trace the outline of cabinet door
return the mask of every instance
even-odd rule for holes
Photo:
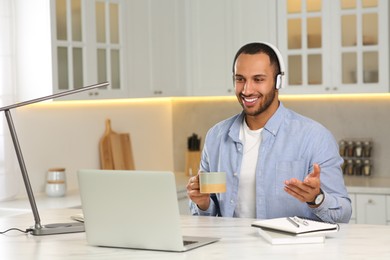
[[[286,60],[287,68],[287,80],[288,88],[281,93],[348,93],[371,92],[388,92],[388,20],[388,0],[370,0],[360,1],[342,0],[328,1],[280,0],[278,8],[278,23],[279,47]]]
[[[145,97],[176,96],[185,94],[185,46],[184,42],[185,30],[185,2],[180,0],[151,1],[139,0],[129,1],[128,16],[129,22],[127,26],[127,34],[129,45],[128,65],[129,89],[131,97]]]
[[[386,225],[386,195],[360,194],[356,194],[356,219],[358,224],[375,224]]]
[[[63,98],[64,99],[91,99],[128,97],[128,94],[124,70],[125,44],[123,34],[123,30],[125,2],[118,0],[91,1],[77,0],[58,0],[51,1],[52,33],[53,79],[53,92],[59,92],[107,81],[111,84],[106,88],[85,92]]]
[[[230,95],[234,94],[234,90],[232,78],[232,65],[235,53],[243,45],[250,42],[261,41],[276,42],[276,1],[258,0],[246,0],[242,1],[226,0],[199,0],[195,1],[188,1],[187,11],[188,15],[187,56],[188,60],[187,67],[187,83],[189,95]]]
[[[331,15],[332,21],[338,21],[332,27],[341,29],[332,34],[333,30],[329,31],[330,35],[334,35],[332,50],[334,51],[335,60],[332,61],[335,71],[333,81],[333,86],[339,86],[339,91],[347,93],[354,92],[388,92],[388,65],[389,61],[388,50],[388,32],[389,28],[388,17],[388,0],[367,0],[361,1],[339,0]]]
[[[209,1],[205,0],[188,1],[189,22],[188,49],[187,47],[189,61],[188,74],[188,89],[191,95],[226,95],[232,93],[233,89],[231,70],[231,61],[233,56],[232,43],[232,35],[230,31],[232,26],[231,16],[228,1],[224,0]]]
[[[330,62],[330,44],[329,39],[326,34],[326,21],[329,20],[329,1],[284,0],[278,2],[278,46],[285,60],[287,74],[286,76],[287,88],[280,93],[294,93],[298,92],[307,93],[322,93],[325,86],[329,85],[329,78],[327,72]]]

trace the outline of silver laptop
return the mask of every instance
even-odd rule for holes
[[[90,245],[127,248],[172,251],[185,251],[218,241],[218,238],[190,237],[182,236],[178,203],[176,190],[175,177],[172,172],[105,170],[78,170],[79,185],[84,218],[87,241]]]

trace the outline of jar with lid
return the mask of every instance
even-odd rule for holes
[[[359,158],[358,160],[355,160],[354,167],[354,175],[358,176],[362,175],[362,162]]]
[[[371,157],[372,144],[371,141],[365,141],[363,144],[363,156],[366,157]]]
[[[342,155],[342,157],[346,155],[346,142],[343,140],[342,139],[339,143],[339,151],[341,157]]]
[[[355,144],[354,149],[354,153],[355,157],[362,157],[363,155],[363,146],[361,141],[356,141]]]
[[[372,172],[372,170],[371,163],[369,159],[365,159],[367,160],[364,160],[362,170],[363,175],[368,176],[370,176]]]
[[[345,173],[347,175],[353,175],[354,173],[354,167],[353,160],[349,159],[348,159],[346,163],[345,170],[344,174]]]
[[[65,168],[52,168],[48,170],[46,180],[46,194],[51,197],[60,197],[65,195],[66,191],[66,181]]]
[[[354,147],[355,149],[354,142],[352,141],[348,141],[347,144],[346,152],[346,156],[351,157],[355,156],[354,155]]]

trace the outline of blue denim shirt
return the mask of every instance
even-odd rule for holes
[[[347,223],[350,219],[352,211],[351,203],[344,182],[341,166],[343,160],[339,154],[337,142],[329,131],[320,124],[312,120],[285,108],[280,101],[279,108],[266,124],[262,133],[262,142],[259,149],[259,155],[256,170],[256,218],[263,219],[292,216],[296,215],[331,222]],[[223,217],[235,217],[234,213],[238,196],[243,145],[239,139],[240,128],[245,115],[241,113],[219,123],[210,129],[206,137],[201,160],[200,170],[208,172],[222,171],[227,173],[227,193],[216,194]],[[301,202],[284,191],[284,181],[293,177],[302,181],[312,171],[314,163],[318,163],[321,168],[320,178],[321,182],[321,187],[325,195],[323,203],[317,208],[311,208],[305,203]],[[191,214],[215,216],[217,211],[214,203],[211,199],[209,208],[205,211],[200,210],[194,203],[190,202]]]

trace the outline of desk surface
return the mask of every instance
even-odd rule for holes
[[[285,259],[317,259],[390,259],[390,226],[346,224],[341,225],[341,231],[326,238],[325,244],[276,245],[272,245],[263,240],[257,233],[256,229],[251,227],[252,219],[242,219],[182,216],[183,235],[206,236],[222,237],[219,242],[184,253],[178,253],[125,249],[96,247],[88,245],[85,238],[85,233],[80,233],[44,236],[35,236],[27,235],[14,231],[0,236],[0,253],[1,259],[110,259],[142,259],[146,258],[165,259]],[[54,209],[41,212],[42,224],[47,224],[63,222],[70,222],[69,216],[81,212],[80,209]],[[0,218],[0,230],[2,231],[11,227],[27,228],[33,224],[33,219],[30,213],[8,217]]]

